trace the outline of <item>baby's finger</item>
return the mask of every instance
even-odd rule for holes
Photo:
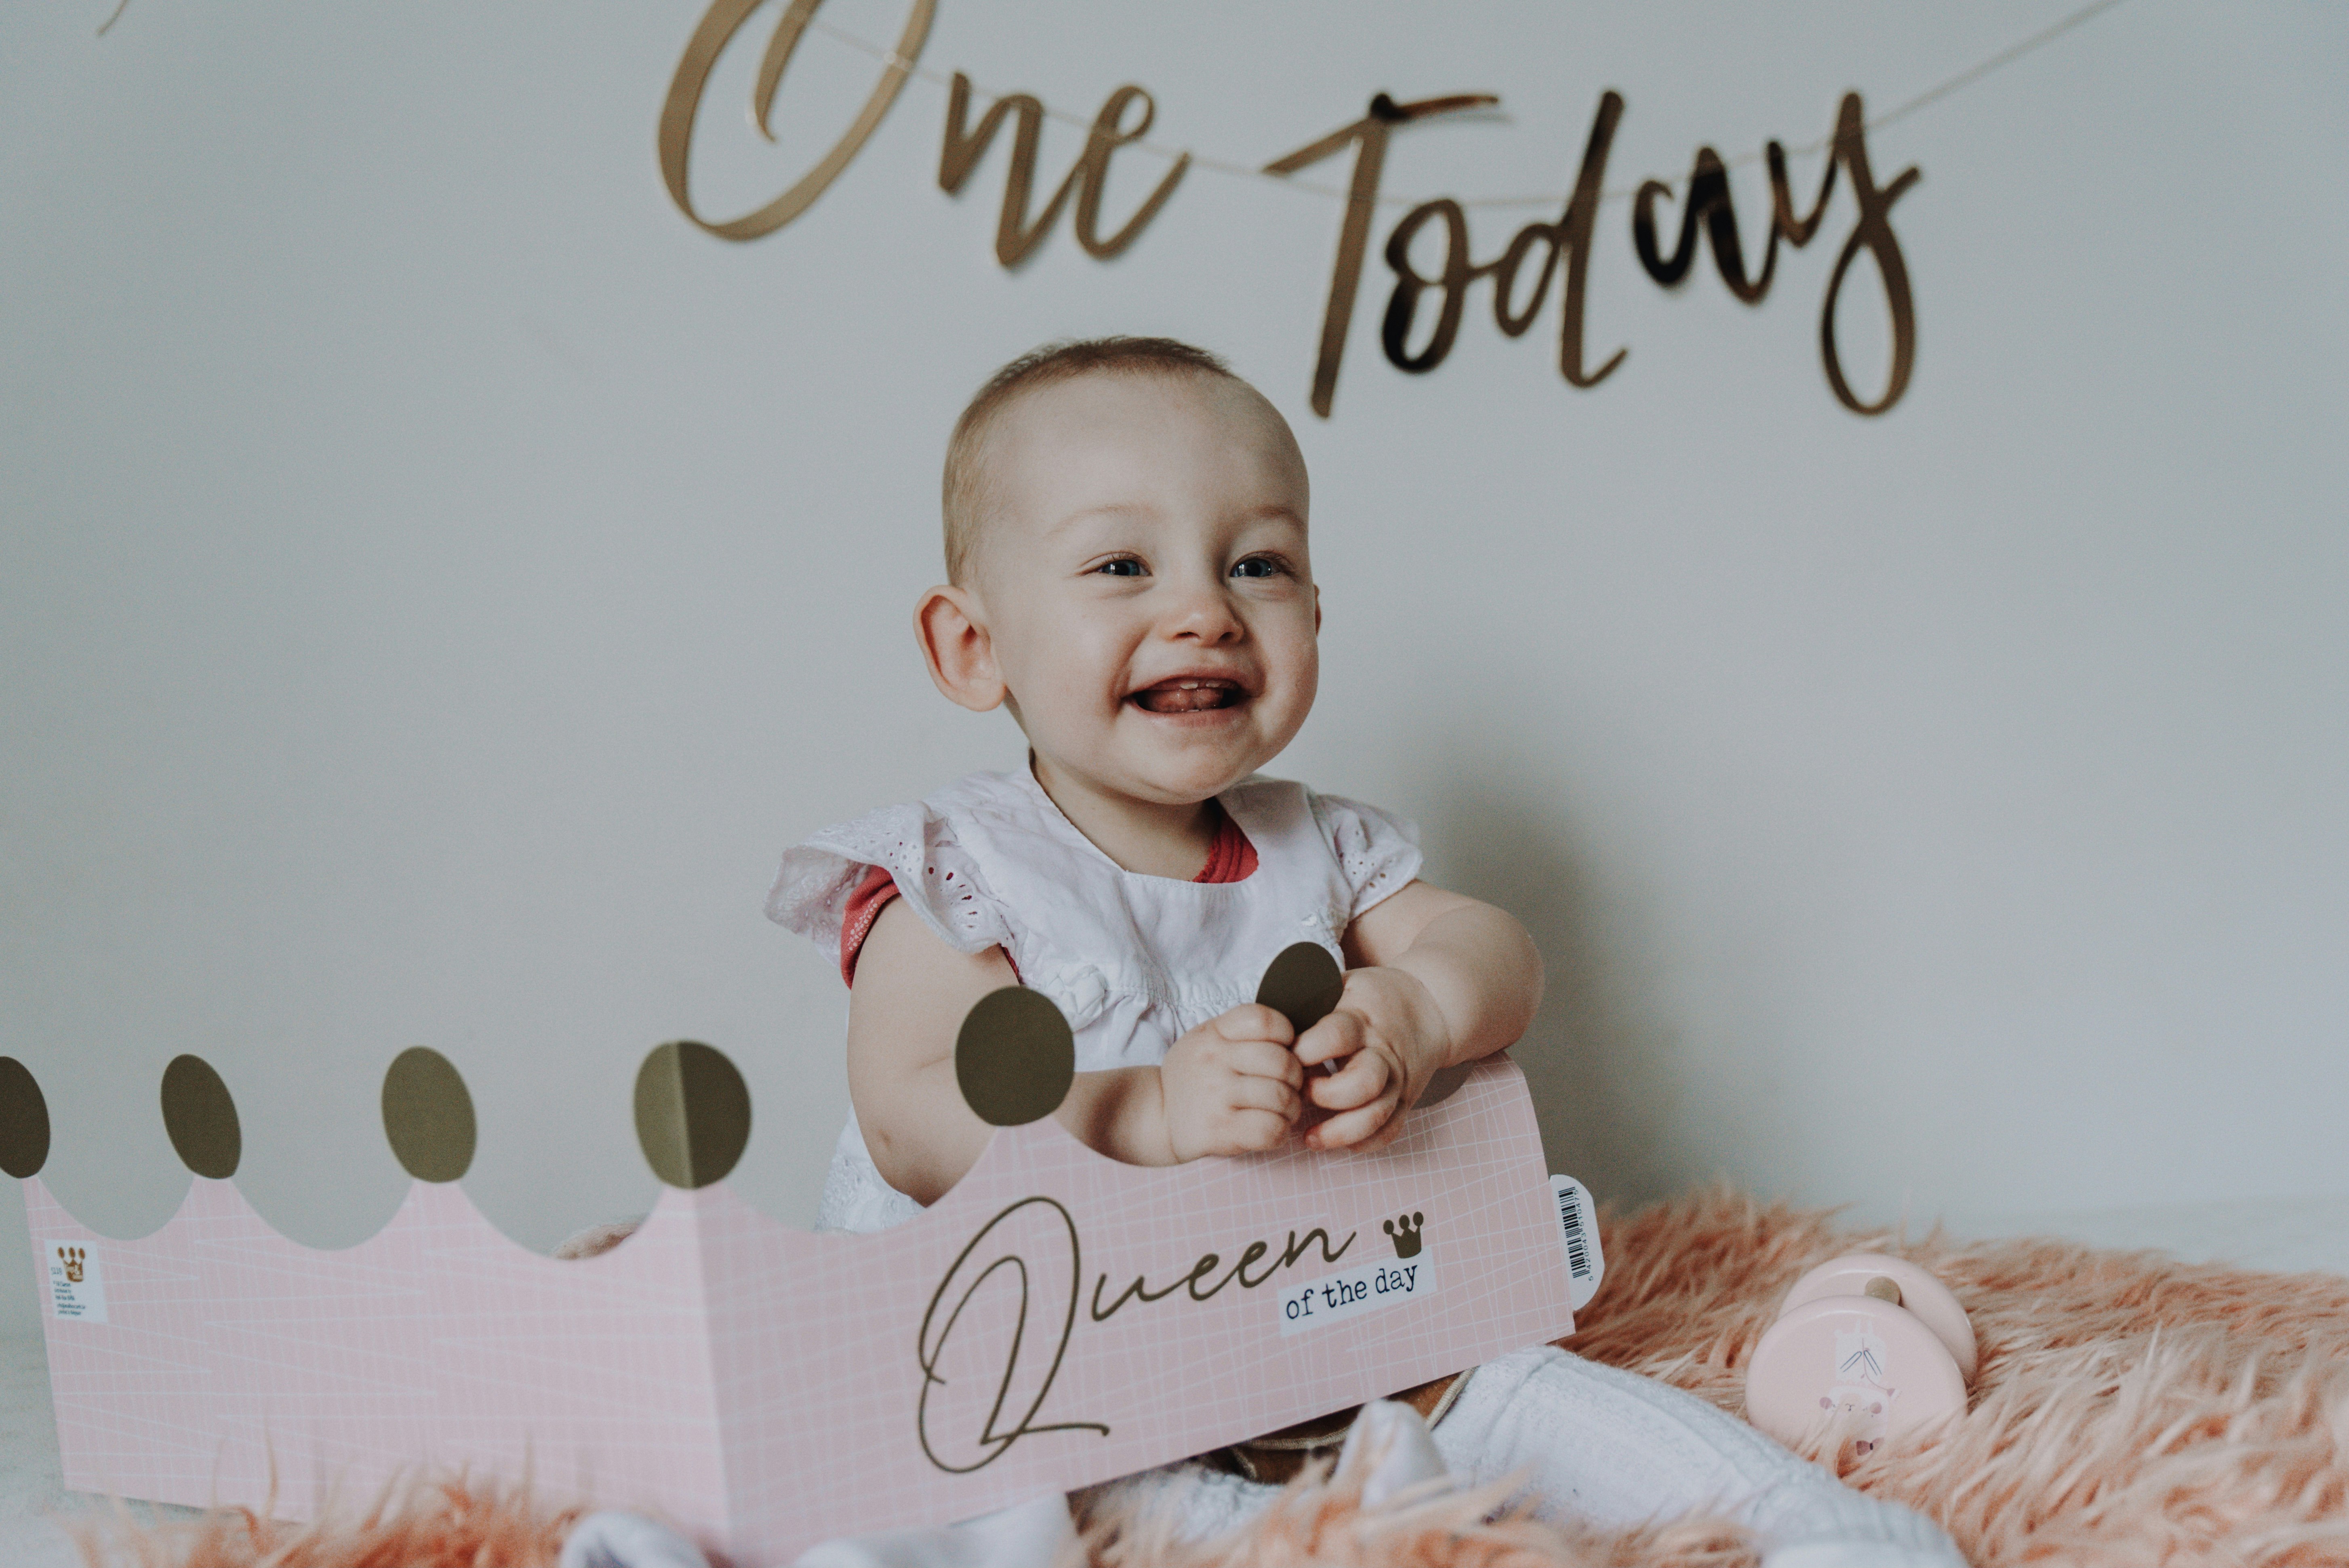
[[[1295,1042],[1296,1033],[1287,1017],[1273,1008],[1258,1004],[1245,1004],[1227,1010],[1212,1020],[1212,1025],[1225,1038],[1236,1042],[1264,1041],[1285,1049]]]
[[[1382,1052],[1365,1050],[1352,1056],[1336,1076],[1310,1079],[1309,1091],[1313,1103],[1326,1109],[1344,1111],[1370,1104],[1388,1091],[1394,1078],[1391,1062]]]
[[[1363,1020],[1359,1015],[1340,1010],[1328,1015],[1297,1038],[1294,1053],[1299,1061],[1309,1067],[1359,1053],[1365,1044]]]
[[[1319,1149],[1348,1148],[1364,1144],[1392,1120],[1401,1099],[1399,1091],[1383,1096],[1370,1105],[1330,1117],[1307,1134],[1308,1146]]]
[[[1234,1109],[1257,1109],[1272,1111],[1293,1122],[1302,1111],[1304,1100],[1298,1088],[1276,1079],[1263,1077],[1243,1076],[1232,1079],[1226,1104]]]
[[[1356,1152],[1374,1152],[1399,1140],[1402,1134],[1408,1119],[1408,1109],[1399,1103],[1383,1123],[1374,1130],[1371,1135],[1352,1146]]]
[[[1292,1122],[1268,1110],[1248,1109],[1234,1112],[1231,1121],[1230,1138],[1234,1151],[1263,1151],[1278,1148],[1288,1138],[1292,1130]]]
[[[1224,1060],[1236,1073],[1284,1083],[1300,1089],[1305,1081],[1306,1070],[1291,1050],[1284,1047],[1262,1041],[1234,1042],[1227,1047]]]

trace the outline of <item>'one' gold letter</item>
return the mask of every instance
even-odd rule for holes
[[[709,221],[695,210],[688,189],[688,170],[694,124],[707,81],[720,54],[764,0],[716,0],[696,29],[678,65],[664,104],[657,133],[658,161],[666,187],[680,211],[697,225],[719,237],[740,241],[761,237],[787,224],[809,208],[853,159],[885,115],[926,44],[936,0],[914,0],[905,28],[876,84],[854,122],[818,164],[772,202],[727,222]],[[786,64],[822,0],[791,0],[762,60],[754,94],[754,119],[766,135],[771,100]]]

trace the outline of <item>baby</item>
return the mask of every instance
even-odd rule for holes
[[[998,987],[1024,983],[1053,999],[1075,1030],[1078,1076],[1058,1115],[1073,1134],[1105,1155],[1145,1166],[1272,1149],[1298,1132],[1314,1148],[1371,1147],[1391,1140],[1434,1071],[1500,1050],[1523,1034],[1542,995],[1541,964],[1522,927],[1501,911],[1413,880],[1420,860],[1408,826],[1360,804],[1255,776],[1299,731],[1317,691],[1319,603],[1309,561],[1305,465],[1278,412],[1206,355],[1169,342],[1113,340],[1031,355],[994,377],[960,420],[949,449],[944,492],[949,583],[923,595],[914,622],[932,676],[947,697],[976,711],[1008,707],[1028,737],[1030,766],[1016,774],[971,776],[931,798],[821,833],[787,855],[770,913],[839,949],[852,992],[847,1052],[854,1123],[845,1133],[819,1222],[864,1231],[904,1219],[947,1191],[975,1163],[991,1131],[963,1102],[951,1060],[958,1025],[973,1003]],[[1298,1037],[1281,1014],[1248,1000],[1268,956],[1299,939],[1319,941],[1350,969],[1338,1009]]]
[[[1116,338],[1048,347],[1007,366],[980,390],[954,429],[944,474],[947,583],[921,595],[914,629],[936,686],[965,708],[1009,708],[1030,745],[1025,769],[967,777],[929,797],[817,834],[785,855],[768,913],[835,951],[851,991],[847,1048],[852,1106],[820,1209],[821,1225],[869,1232],[902,1222],[950,1189],[978,1158],[991,1131],[963,1102],[952,1064],[958,1025],[975,1001],[1009,984],[1042,991],[1070,1019],[1079,1071],[1057,1115],[1072,1134],[1109,1157],[1149,1166],[1268,1150],[1299,1137],[1311,1149],[1374,1149],[1397,1136],[1434,1073],[1506,1047],[1529,1026],[1543,990],[1540,961],[1526,933],[1505,912],[1423,882],[1413,828],[1377,809],[1256,773],[1294,738],[1316,696],[1320,603],[1309,560],[1307,470],[1288,426],[1268,401],[1206,352],[1164,339]],[[1694,1397],[1539,1346],[1477,1369],[1453,1389],[1432,1435],[1444,1467],[1475,1482],[1522,1472],[1546,1509],[1613,1527],[1714,1506],[1754,1525],[1775,1565],[1960,1563],[1946,1536],[1917,1515],[1860,1496]],[[1250,996],[1269,956],[1300,938],[1324,944],[1347,970],[1337,1008],[1301,1034]],[[1208,1528],[1237,1521],[1274,1489],[1195,1463],[1132,1481]],[[988,1556],[978,1536],[941,1532],[818,1549],[824,1562],[974,1562]]]

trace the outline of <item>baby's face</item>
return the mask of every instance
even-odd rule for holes
[[[974,554],[974,583],[1009,699],[1046,769],[1095,790],[1155,803],[1197,802],[1239,781],[1285,748],[1309,712],[1318,682],[1318,605],[1308,556],[1306,471],[1284,421],[1252,388],[1210,375],[1092,375],[1043,387],[1006,408],[987,440],[987,517]]]

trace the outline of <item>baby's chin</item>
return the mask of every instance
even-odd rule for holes
[[[1221,733],[1142,733],[1117,748],[1125,787],[1138,797],[1169,803],[1199,801],[1212,797],[1248,778],[1284,748],[1258,734],[1249,731]]]

